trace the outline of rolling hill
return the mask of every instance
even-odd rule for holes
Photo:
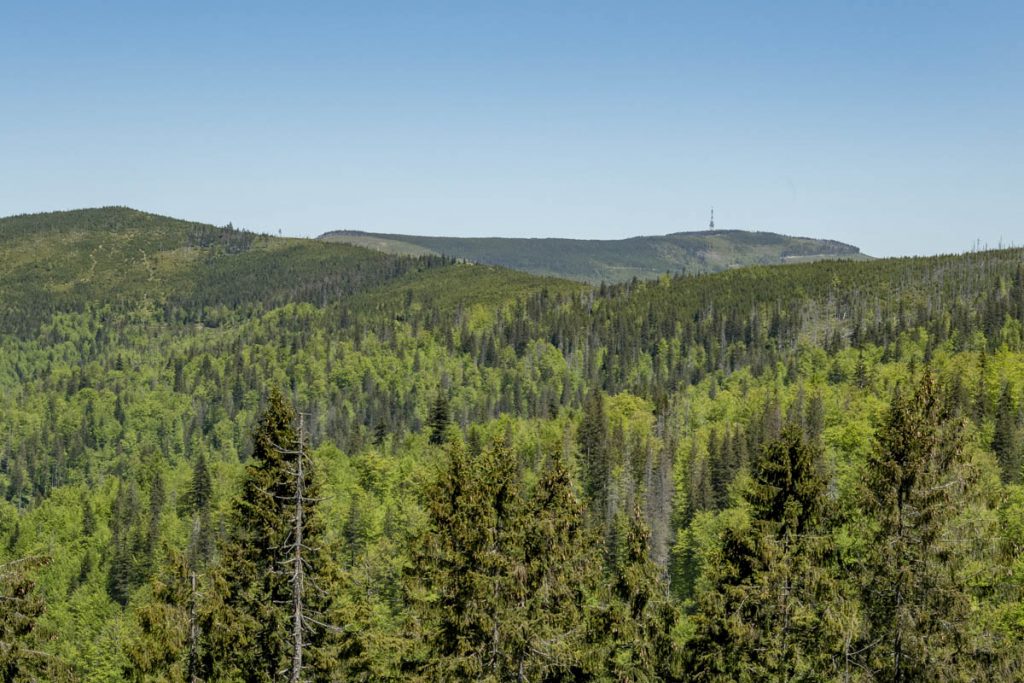
[[[323,241],[344,243],[400,255],[443,255],[478,263],[502,266],[539,275],[562,277],[591,283],[628,281],[634,278],[653,279],[665,273],[692,274],[716,272],[742,266],[776,264],[831,259],[862,260],[868,258],[856,247],[836,241],[787,236],[773,233],[726,230],[675,233],[662,236],[641,236],[620,240],[598,240],[498,238],[463,238],[383,234],[343,230],[326,233],[319,238]]]
[[[417,288],[416,273],[458,267],[450,260],[431,255],[399,256],[345,244],[325,244],[312,240],[277,237],[161,216],[122,206],[0,217],[0,260],[4,265],[0,280],[0,331],[30,334],[55,312],[77,311],[105,305],[132,306],[145,302],[175,310],[175,319],[193,321],[208,320],[211,309],[253,306],[268,308],[290,302],[306,302],[320,305],[372,289],[399,278],[405,287]],[[552,281],[519,273],[508,273],[525,291],[555,285]]]

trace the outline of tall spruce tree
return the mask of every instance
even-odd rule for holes
[[[997,458],[1003,479],[1006,483],[1016,483],[1020,481],[1021,473],[1021,454],[1017,436],[1018,422],[1018,413],[1014,403],[1012,392],[1008,382],[1004,387],[996,411],[994,429],[991,446]]]
[[[41,557],[29,557],[0,564],[0,681],[7,683],[30,683],[43,680],[51,680],[57,664],[52,657],[41,652],[36,641],[36,628],[39,617],[44,613],[45,603],[36,590],[32,571],[48,563],[48,559]]]
[[[429,442],[434,445],[442,445],[447,439],[447,433],[451,422],[449,406],[449,400],[447,394],[443,389],[439,389],[438,393],[431,408],[428,424],[430,431]]]
[[[605,671],[615,681],[680,681],[681,651],[673,640],[673,631],[679,616],[669,597],[667,586],[661,577],[660,568],[650,559],[650,534],[639,505],[634,505],[626,533],[624,552],[616,566],[606,600],[607,605],[600,617],[600,628],[604,636],[603,650]]]
[[[136,483],[123,480],[119,482],[118,492],[115,497],[111,513],[111,526],[112,534],[110,555],[111,559],[107,579],[107,591],[111,598],[122,605],[126,605],[133,590],[144,581],[144,568],[142,564],[147,556],[143,552],[146,538],[140,529],[140,507]]]
[[[521,516],[518,512],[518,485],[513,456],[507,449],[494,446],[472,459],[460,444],[450,446],[448,466],[429,495],[427,508],[430,524],[420,541],[411,576],[426,659],[413,665],[426,680],[501,680],[508,669],[509,585],[513,560],[508,549],[521,542]]]
[[[583,411],[577,434],[577,439],[583,464],[583,485],[589,506],[598,520],[607,521],[609,516],[608,503],[609,478],[611,473],[609,445],[609,432],[605,409],[603,393],[595,387],[589,394],[584,404]]]
[[[332,666],[330,649],[335,631],[331,613],[331,593],[337,581],[336,568],[324,546],[324,527],[317,508],[317,479],[302,436],[295,430],[295,412],[279,392],[273,391],[253,435],[253,451],[240,494],[235,503],[228,537],[220,554],[223,560],[213,578],[214,598],[203,616],[204,668],[212,677],[258,683],[305,677],[316,680],[327,677]],[[296,648],[303,650],[299,658],[303,671],[296,671]],[[295,579],[297,570],[303,575],[298,585]]]
[[[888,417],[876,435],[877,444],[869,459],[863,507],[878,525],[870,544],[863,598],[870,626],[869,642],[865,646],[865,664],[879,680],[898,682],[960,680],[972,677],[971,646],[967,639],[971,597],[961,577],[967,540],[950,533],[950,525],[972,498],[976,475],[964,452],[962,420],[954,419],[933,375],[927,369],[912,394],[897,390],[893,395]]]
[[[805,438],[798,425],[787,425],[777,439],[766,443],[752,465],[751,482],[744,495],[750,510],[750,523],[726,527],[715,564],[705,569],[712,586],[698,597],[694,634],[687,646],[686,671],[693,681],[803,680],[825,669],[831,653],[828,634],[824,632],[818,597],[828,586],[827,573],[818,562],[827,551],[827,537],[822,532],[822,505],[825,486],[820,474],[819,453]]]
[[[421,538],[410,575],[421,645],[420,660],[410,665],[426,680],[569,680],[585,671],[583,612],[587,590],[595,580],[597,548],[583,520],[583,509],[572,490],[568,473],[560,460],[553,459],[532,496],[523,495],[515,455],[497,441],[472,457],[461,444],[450,446],[448,467],[433,488],[428,499],[429,526]]]
[[[514,649],[513,672],[516,680],[574,680],[593,666],[580,624],[584,623],[587,598],[600,580],[599,546],[595,535],[585,519],[583,505],[574,491],[570,475],[560,453],[551,455],[534,493],[525,504],[523,547],[517,561],[522,564],[513,584],[518,607],[513,607],[524,624]]]

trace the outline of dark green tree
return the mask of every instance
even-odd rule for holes
[[[583,485],[588,504],[597,519],[607,521],[608,515],[608,495],[609,479],[611,475],[608,422],[605,414],[604,395],[600,390],[595,388],[589,394],[584,404],[582,417],[577,431],[577,440],[583,464]]]
[[[877,444],[869,459],[864,501],[865,511],[878,525],[869,545],[863,600],[871,628],[864,662],[879,680],[899,682],[953,680],[982,675],[972,668],[968,623],[972,599],[960,576],[968,541],[949,533],[951,523],[973,496],[976,476],[964,452],[961,420],[953,418],[932,374],[927,369],[913,392],[895,391],[887,419],[876,434]]]
[[[570,680],[587,667],[582,625],[587,590],[594,585],[599,554],[564,464],[556,457],[550,461],[532,496],[523,496],[515,456],[501,444],[495,442],[473,457],[460,445],[451,447],[448,466],[431,492],[427,506],[431,522],[420,541],[410,580],[420,626],[421,658],[415,668],[428,680]]]
[[[1008,483],[1017,483],[1021,476],[1021,454],[1017,436],[1018,424],[1018,412],[1015,406],[1010,386],[1008,382],[1004,387],[996,411],[993,436],[991,446],[999,463],[1003,480]]]
[[[208,511],[212,500],[212,482],[204,453],[200,451],[195,461],[187,495],[187,508],[189,512],[194,513]]]
[[[448,466],[429,494],[427,508],[430,524],[419,542],[411,577],[424,658],[415,666],[427,680],[501,680],[509,665],[508,637],[510,609],[510,583],[515,561],[509,549],[521,544],[522,534],[515,461],[510,451],[497,445],[486,449],[477,457],[470,457],[461,445],[450,446]]]
[[[212,600],[201,621],[205,640],[203,668],[213,677],[259,683],[281,680],[284,671],[292,681],[301,676],[316,680],[328,676],[331,666],[331,644],[336,625],[332,623],[331,594],[337,583],[337,571],[325,547],[324,528],[317,507],[317,479],[306,450],[304,435],[296,432],[294,410],[278,391],[273,391],[253,435],[253,453],[230,522],[229,535],[221,551],[222,564],[213,575]]]
[[[696,681],[763,680],[803,680],[825,670],[832,654],[829,634],[825,631],[818,597],[830,588],[827,573],[820,560],[828,551],[828,538],[823,532],[823,497],[825,485],[820,473],[819,451],[808,443],[799,427],[788,424],[778,438],[765,444],[752,466],[752,481],[744,495],[750,507],[750,523],[727,526],[715,564],[706,570],[712,586],[698,597],[694,634],[687,645],[686,667],[689,678]]]
[[[91,503],[87,497],[83,498],[82,511],[82,534],[86,537],[92,536],[96,530],[96,518]]]
[[[122,479],[112,507],[111,518],[111,528],[112,534],[110,555],[111,559],[107,579],[107,591],[111,598],[122,605],[126,605],[133,590],[144,582],[145,543],[146,537],[140,529],[140,510],[137,485]]]
[[[431,409],[428,422],[428,426],[430,431],[429,442],[434,445],[440,445],[446,442],[448,429],[451,421],[450,417],[449,402],[447,394],[444,390],[439,390]]]
[[[35,631],[38,619],[44,612],[45,604],[36,591],[31,572],[48,562],[44,557],[31,557],[0,564],[0,681],[7,683],[30,683],[42,680],[53,680],[52,676],[56,662],[39,650]]]
[[[522,568],[515,571],[512,584],[514,590],[512,612],[521,625],[513,634],[517,635],[512,651],[511,672],[517,680],[573,680],[594,665],[580,626],[584,621],[587,599],[601,579],[598,540],[585,519],[584,507],[574,491],[570,475],[559,454],[549,458],[537,488],[524,505],[522,549],[511,548],[512,565],[521,564]]]
[[[669,598],[667,586],[661,577],[660,569],[650,558],[650,535],[640,505],[635,505],[631,515],[626,534],[624,552],[616,566],[605,609],[600,621],[605,640],[604,669],[613,681],[670,681],[681,680],[681,651],[673,639],[673,631],[679,616],[676,608]]]

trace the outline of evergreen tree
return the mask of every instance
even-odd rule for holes
[[[334,631],[330,624],[331,592],[337,581],[336,571],[324,546],[324,529],[317,508],[317,482],[302,436],[295,431],[295,412],[279,392],[273,391],[253,435],[254,448],[240,496],[236,499],[228,538],[220,554],[224,560],[213,577],[215,600],[203,615],[204,653],[203,667],[215,678],[230,678],[252,683],[278,681],[284,671],[296,676],[304,673],[295,669],[296,633],[301,634],[305,676],[316,679],[330,671],[330,645]],[[297,566],[304,573],[306,589],[296,585],[294,579]],[[298,594],[305,603],[297,619],[295,606]],[[296,518],[295,508],[300,501],[304,514]],[[302,549],[302,558],[296,558],[296,548]]]
[[[48,562],[45,558],[31,557],[0,564],[0,681],[7,683],[30,683],[41,680],[53,680],[52,675],[55,663],[37,648],[35,631],[38,619],[43,614],[45,603],[35,590],[35,582],[29,573]]]
[[[411,577],[422,630],[420,634],[427,658],[416,666],[428,680],[500,680],[508,670],[510,658],[508,651],[509,583],[514,561],[509,549],[520,542],[522,531],[518,526],[522,519],[516,508],[519,502],[514,460],[507,449],[494,445],[472,459],[458,443],[449,448],[449,464],[429,495],[427,507],[430,523],[419,543]]]
[[[681,651],[673,641],[673,631],[679,616],[668,595],[667,587],[661,578],[659,569],[650,558],[650,536],[640,505],[635,505],[630,518],[625,543],[625,551],[615,569],[606,611],[602,616],[602,630],[606,636],[605,669],[612,679],[618,681],[669,681],[680,680]]]
[[[442,445],[447,439],[447,432],[450,425],[449,403],[447,393],[443,390],[439,390],[431,409],[428,424],[430,431],[429,442],[434,445]]]
[[[577,434],[577,439],[583,464],[583,487],[589,505],[598,520],[608,520],[608,494],[609,480],[611,473],[608,424],[605,412],[604,397],[602,392],[595,388],[590,393],[585,402]]]
[[[552,460],[531,498],[522,497],[515,458],[509,450],[495,442],[473,457],[460,444],[451,447],[448,467],[429,496],[430,526],[420,540],[412,576],[424,657],[416,666],[426,680],[560,680],[580,674],[586,665],[581,625],[588,586],[593,586],[596,546],[584,522],[582,506],[573,494],[568,472],[558,458]]]
[[[212,482],[204,453],[200,451],[195,461],[187,495],[188,511],[192,513],[201,513],[209,510],[212,498]]]
[[[955,680],[971,675],[971,645],[967,639],[971,598],[960,576],[966,540],[949,535],[949,526],[973,495],[974,475],[964,452],[961,421],[953,419],[930,371],[926,370],[915,391],[910,395],[897,390],[893,397],[887,419],[877,433],[877,445],[870,457],[864,504],[867,514],[879,524],[870,544],[863,600],[871,628],[865,662],[878,679],[897,682]]]
[[[126,605],[133,590],[144,581],[144,568],[142,564],[147,557],[143,554],[145,538],[139,528],[139,518],[140,514],[137,488],[134,483],[121,480],[111,513],[111,526],[112,534],[110,555],[111,559],[107,580],[107,591],[111,598],[122,605]]]
[[[200,452],[197,456],[188,490],[185,497],[186,508],[192,515],[193,521],[188,550],[188,561],[193,571],[198,571],[212,558],[214,550],[214,539],[211,518],[212,484],[204,453]]]
[[[82,511],[82,535],[86,537],[92,536],[96,530],[96,521],[94,512],[91,503],[87,497],[83,498]]]
[[[512,671],[516,680],[554,680],[575,678],[591,666],[580,626],[585,617],[586,600],[599,578],[598,545],[584,518],[584,508],[573,490],[571,478],[561,456],[552,455],[535,492],[526,503],[521,555],[522,568],[516,571],[513,584],[515,590],[513,612],[522,624],[513,651]],[[521,551],[512,549],[516,556]]]
[[[819,596],[828,589],[829,580],[819,558],[827,553],[827,538],[822,533],[822,510],[824,483],[819,473],[819,452],[807,442],[799,427],[788,424],[777,439],[767,443],[753,463],[751,486],[743,493],[750,507],[750,523],[727,526],[715,564],[707,569],[712,587],[698,597],[695,632],[687,646],[686,670],[694,681],[758,680],[801,680],[825,669],[831,655],[829,634],[824,632]]]
[[[1017,483],[1021,476],[1021,453],[1017,438],[1018,414],[1014,404],[1011,388],[1007,382],[1004,386],[996,411],[993,436],[991,446],[999,463],[1003,480],[1008,483]]]

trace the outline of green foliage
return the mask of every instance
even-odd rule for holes
[[[430,524],[421,538],[412,573],[419,637],[423,645],[415,668],[428,680],[540,680],[581,670],[580,649],[583,635],[579,628],[588,587],[593,587],[593,556],[580,505],[575,498],[565,467],[556,459],[552,462],[531,496],[524,495],[513,454],[497,443],[473,457],[460,446],[450,448],[448,466],[428,498]]]
[[[1020,679],[1024,530],[1019,475],[1019,397],[1024,394],[1024,283],[1019,249],[932,258],[759,267],[595,288],[438,258],[397,258],[344,246],[283,240],[112,209],[2,220],[0,295],[0,565],[45,555],[52,561],[22,571],[37,607],[32,632],[18,643],[41,653],[35,678],[50,680],[232,680],[243,667],[255,678],[290,669],[291,590],[282,556],[294,516],[294,462],[274,449],[298,438],[286,404],[306,414],[312,504],[310,574],[331,600],[311,607],[307,679],[398,680],[472,670],[499,677],[610,680],[671,679],[678,652],[707,655],[686,665],[697,679],[750,662],[735,678],[865,679],[884,668],[893,630],[883,598],[889,559],[906,569],[910,642],[935,639],[934,658],[922,665],[937,679]],[[924,366],[946,390],[939,442],[958,454],[940,477],[937,454],[917,469],[906,500],[922,513],[893,525],[892,466],[873,435],[891,421],[893,388],[913,382]],[[438,396],[447,399],[443,449],[430,446]],[[934,614],[948,605],[951,620],[936,632]],[[800,424],[806,437],[795,441],[783,424]],[[925,418],[906,419],[929,439]],[[282,387],[282,401],[266,399],[272,386]]]
[[[44,608],[43,601],[35,591],[34,581],[30,577],[30,570],[46,562],[44,558],[33,557],[0,564],[0,680],[12,683],[34,681],[47,670],[49,662],[35,646],[37,621]]]
[[[749,520],[725,529],[716,565],[707,569],[714,586],[701,595],[694,623],[695,633],[688,644],[688,669],[693,680],[801,680],[814,675],[825,675],[835,655],[829,633],[824,628],[824,610],[821,599],[830,588],[827,568],[830,552],[822,512],[824,484],[820,471],[819,453],[810,445],[797,425],[788,425],[778,439],[766,443],[754,463],[752,477],[744,496],[748,506]]]
[[[659,568],[651,559],[650,535],[639,506],[634,506],[624,544],[625,551],[615,568],[614,579],[607,599],[607,605],[600,618],[606,669],[614,681],[668,681],[681,680],[681,651],[674,639],[674,633],[679,617],[677,609],[671,602]]]
[[[305,434],[295,432],[296,413],[279,392],[273,391],[253,435],[254,448],[239,497],[235,500],[230,533],[220,554],[224,558],[211,579],[218,598],[203,616],[204,652],[203,669],[215,678],[262,682],[274,681],[292,666],[293,649],[292,630],[297,619],[308,649],[309,673],[316,676],[330,665],[322,649],[329,647],[330,632],[324,624],[330,609],[330,592],[334,587],[335,573],[326,549],[321,544],[325,529],[316,509],[318,483],[305,451]],[[301,594],[307,611],[319,618],[293,614],[296,585],[291,577],[301,568],[311,589]],[[291,506],[304,505],[304,516],[297,521]]]
[[[868,667],[884,680],[951,680],[972,674],[977,663],[972,660],[974,648],[965,627],[971,613],[971,595],[959,577],[969,547],[951,531],[951,524],[973,499],[977,475],[966,457],[961,424],[949,414],[948,405],[932,374],[926,372],[911,395],[896,391],[888,417],[879,432],[877,447],[869,461],[866,501],[868,515],[877,525],[868,559],[864,601],[874,641],[866,646]]]

